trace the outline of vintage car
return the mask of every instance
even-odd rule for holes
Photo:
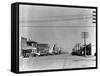
[[[36,47],[28,46],[24,49],[22,49],[22,56],[24,57],[28,57],[39,56],[41,54],[37,52],[37,48]]]

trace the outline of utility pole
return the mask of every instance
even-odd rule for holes
[[[84,40],[84,56],[86,56],[86,38],[88,38],[88,32],[81,32],[81,36]]]

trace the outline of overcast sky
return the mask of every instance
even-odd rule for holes
[[[92,11],[96,10],[95,9],[91,9],[77,8],[61,7],[42,6],[23,5],[20,5],[19,12],[19,25],[20,37],[24,37],[29,39],[29,38],[40,43],[46,43],[51,44],[51,45],[56,43],[59,46],[64,49],[66,49],[63,51],[66,51],[71,52],[71,51],[73,47],[76,43],[80,43],[83,44],[83,39],[81,37],[81,32],[89,32],[89,35],[87,39],[87,43],[95,43],[95,31],[96,31],[94,26],[96,26],[95,23],[92,23]]]

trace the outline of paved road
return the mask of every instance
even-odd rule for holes
[[[24,58],[20,58],[19,67],[20,65],[20,71],[25,71],[40,70],[55,69],[64,69],[67,68],[65,69],[72,68],[78,68],[91,67],[95,67],[96,65],[95,56],[89,56],[85,57],[77,56],[73,56],[66,54],[62,54],[60,55],[46,56],[36,57]]]

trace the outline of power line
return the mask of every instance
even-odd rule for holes
[[[45,28],[43,27],[48,28],[67,28],[65,27],[70,28],[81,28],[85,27],[83,28],[92,27],[97,27],[95,26],[19,26],[22,27],[31,27],[35,28],[33,27],[37,28],[41,27],[39,28]]]
[[[25,21],[25,20],[19,22],[22,23],[35,23],[46,22],[50,22],[63,21],[67,21],[80,20],[87,19],[91,19],[93,17],[85,17],[81,18],[76,18],[64,19],[59,19],[47,20],[29,20]]]
[[[61,17],[67,17],[71,16],[69,17],[73,16],[71,17],[76,16],[87,16],[91,15],[92,16],[94,14],[78,14],[76,15],[67,15],[55,16],[51,16],[39,17],[32,17],[35,18],[54,18],[58,17],[56,18]],[[28,18],[22,17],[20,18],[22,19],[26,19]]]

